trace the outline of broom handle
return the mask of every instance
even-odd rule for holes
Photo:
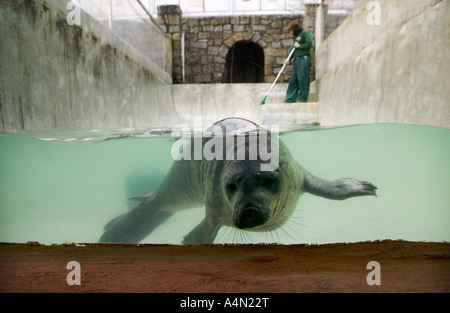
[[[287,64],[284,64],[277,76],[275,80],[269,89],[265,96],[267,97],[270,92],[274,86],[277,81],[279,77],[283,71],[286,65]],[[290,59],[293,53],[296,49],[295,47],[294,47],[289,54],[287,58],[288,59]]]
[[[284,64],[277,76],[275,80],[266,94],[266,96],[268,95],[276,83],[279,77],[283,71],[286,65],[287,64]],[[292,49],[292,50],[289,55],[287,59],[291,59],[290,58],[295,50],[296,49]]]

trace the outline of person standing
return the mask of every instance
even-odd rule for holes
[[[298,93],[299,93],[298,100],[301,102],[307,102],[309,91],[310,80],[309,76],[310,72],[311,64],[310,50],[312,46],[312,38],[310,33],[302,28],[302,25],[297,22],[291,22],[288,26],[288,31],[294,35],[294,40],[288,55],[291,53],[292,49],[295,49],[291,57],[286,59],[284,63],[287,64],[293,59],[293,66],[286,95],[285,103],[294,103]]]

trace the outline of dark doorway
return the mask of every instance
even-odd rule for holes
[[[226,57],[225,72],[226,83],[259,83],[264,82],[264,52],[261,46],[251,41],[238,41],[229,50]]]

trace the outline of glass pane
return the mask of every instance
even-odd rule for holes
[[[238,11],[256,11],[260,9],[260,0],[236,0],[235,3],[235,10]]]

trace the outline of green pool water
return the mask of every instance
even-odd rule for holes
[[[270,233],[256,233],[239,231],[233,228],[222,228],[215,243],[273,243],[290,244],[305,243],[314,244],[389,239],[401,239],[415,241],[450,241],[450,130],[443,128],[390,124],[368,124],[341,128],[300,130],[283,134],[280,139],[286,143],[295,159],[314,175],[327,179],[350,177],[369,181],[378,187],[378,197],[361,197],[340,201],[329,200],[306,194],[302,196],[292,217],[282,228]],[[36,241],[46,244],[97,242],[104,226],[112,218],[129,210],[133,204],[127,197],[150,192],[157,186],[174,161],[171,156],[172,138],[167,136],[106,140],[84,140],[92,144],[81,144],[82,140],[50,141],[39,140],[23,135],[0,134],[0,242],[19,242]],[[147,237],[142,243],[157,243],[180,244],[183,237],[204,218],[204,208],[198,208],[176,214]]]

